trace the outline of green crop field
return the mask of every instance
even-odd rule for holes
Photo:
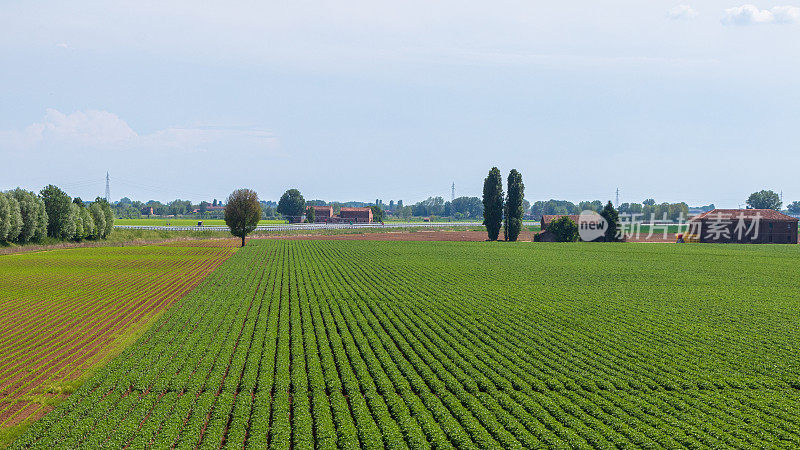
[[[128,343],[170,304],[192,290],[204,277],[236,251],[229,241],[196,241],[169,245],[87,248],[24,253],[0,256],[0,384],[0,446],[33,419],[40,417],[71,392],[93,369]]]
[[[177,219],[171,218],[162,218],[157,218],[123,219],[115,219],[115,225],[142,226],[196,226],[200,220],[204,226],[225,226],[225,221],[222,219],[187,219],[181,218]],[[259,225],[285,224],[286,220],[260,220]]]
[[[28,430],[13,446],[19,448],[145,448],[269,448],[540,448],[681,448],[685,447],[796,448],[800,445],[800,277],[796,276],[800,246],[404,242],[252,240],[208,277],[199,287],[174,305],[136,342],[87,381],[74,395]]]

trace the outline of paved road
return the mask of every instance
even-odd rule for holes
[[[256,228],[257,230],[272,231],[299,230],[332,229],[386,228],[438,228],[458,226],[482,226],[482,222],[432,222],[428,223],[422,222],[388,222],[384,224],[377,223],[367,224],[329,224],[323,223],[307,224],[303,223],[299,224],[261,225]],[[224,226],[144,226],[122,225],[115,225],[115,228],[124,229],[161,230],[184,231],[229,231],[228,227]],[[527,226],[538,225],[538,222],[529,221],[523,224]]]

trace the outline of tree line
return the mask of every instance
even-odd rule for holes
[[[688,219],[689,212],[689,208],[687,204],[683,202],[675,203],[665,203],[657,204],[653,198],[644,200],[642,203],[623,203],[619,205],[619,213],[625,215],[636,216],[642,220],[646,221],[650,219],[675,221]]]
[[[38,194],[18,188],[10,191],[0,192],[0,242],[25,244],[31,242],[42,242],[47,238],[78,241],[86,239],[104,239],[113,231],[114,215],[108,202],[98,197],[88,205],[79,198],[73,199],[59,188],[53,185],[48,185]]]
[[[224,202],[216,199],[209,201],[204,200],[197,203],[187,200],[177,199],[164,203],[154,200],[144,202],[124,197],[111,205],[116,218],[134,219],[149,215],[152,209],[152,215],[161,216],[188,216],[201,219],[224,219],[224,210],[216,207],[225,207]],[[267,201],[259,200],[262,212],[261,219],[273,219],[281,217],[276,211],[277,202]]]
[[[341,207],[372,207],[376,216],[382,215],[387,218],[403,219],[437,217],[469,220],[483,218],[483,203],[481,198],[464,196],[447,201],[442,196],[432,196],[411,205],[404,204],[403,200],[391,200],[387,203],[377,198],[374,203],[355,201],[341,202],[337,201],[307,200],[301,214],[286,214],[278,211],[279,202],[259,200],[262,212],[261,219],[286,218],[290,216],[302,216],[310,206],[333,206],[334,214],[338,214]],[[125,197],[111,205],[116,218],[138,218],[148,214],[151,208],[153,215],[166,216],[181,216],[188,215],[201,219],[224,218],[224,211],[213,207],[224,206],[225,202],[216,200],[194,203],[188,200],[178,199],[165,203],[150,199],[147,203]],[[575,203],[565,200],[554,199],[537,201],[532,204],[523,198],[524,217],[537,220],[544,215],[566,215],[577,214],[587,210],[600,212],[605,205],[599,200],[588,200]],[[689,207],[685,202],[669,203],[665,202],[657,203],[651,198],[639,203],[622,203],[619,207],[619,213],[624,215],[633,214],[640,215],[643,220],[648,220],[651,216],[661,221],[666,215],[666,220],[676,221],[683,217],[688,217]],[[746,201],[747,207],[751,208],[780,210],[781,205],[780,195],[772,191],[765,190],[752,194]],[[787,205],[789,214],[800,214],[800,200]],[[714,209],[714,204],[696,208],[702,211]]]
[[[666,220],[676,220],[688,217],[689,207],[685,202],[656,204],[654,199],[648,199],[640,203],[620,203],[618,213],[626,215],[634,214],[639,215],[645,220],[650,219],[651,213],[656,220],[662,220],[666,215]],[[586,201],[575,203],[564,200],[552,200],[545,201],[536,201],[531,208],[531,215],[535,220],[544,215],[575,215],[585,211],[593,211],[599,213],[603,210],[604,205],[600,200]]]

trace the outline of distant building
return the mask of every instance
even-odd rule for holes
[[[563,217],[567,217],[571,220],[576,224],[578,223],[580,215],[574,214],[576,215],[544,215],[541,217],[540,226],[541,230],[544,231],[546,230],[548,225],[552,222]]]
[[[798,244],[798,219],[770,209],[715,209],[696,216],[689,221],[689,228],[684,240],[688,242],[717,243],[783,243]]]
[[[322,223],[333,222],[334,220],[333,206],[313,206],[315,217],[315,222]]]
[[[366,223],[371,223],[373,219],[372,210],[368,207],[361,208],[353,207],[342,207],[340,211],[339,217],[341,222]]]
[[[152,207],[144,207],[143,209],[142,207],[141,214],[144,215],[154,215],[154,211]]]

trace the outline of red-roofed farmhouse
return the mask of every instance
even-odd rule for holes
[[[773,243],[798,244],[798,219],[770,209],[715,209],[699,215],[691,219],[687,240],[691,240],[706,243]]]
[[[342,207],[339,216],[343,222],[364,223],[371,223],[373,219],[372,210],[368,207],[357,208],[359,207]]]

